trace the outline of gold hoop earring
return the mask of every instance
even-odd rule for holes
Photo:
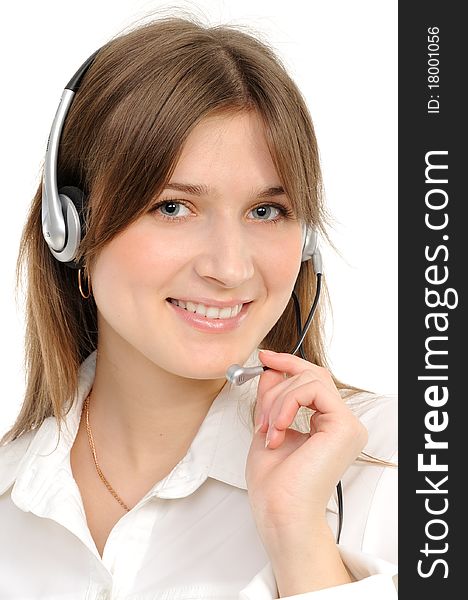
[[[88,294],[86,295],[83,293],[81,277],[81,273],[82,269],[80,268],[78,271],[78,285],[81,296],[85,299],[89,298],[91,294],[91,287],[90,283],[89,276],[86,278],[87,280]],[[84,268],[83,271],[85,270]]]

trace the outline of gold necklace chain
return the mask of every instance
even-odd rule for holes
[[[100,468],[97,459],[96,453],[95,446],[89,423],[89,402],[92,389],[84,401],[83,409],[85,410],[86,418],[86,425],[88,437],[89,442],[97,472],[99,476],[109,491],[124,509],[129,513],[130,509],[121,499],[117,494],[105,477]]]

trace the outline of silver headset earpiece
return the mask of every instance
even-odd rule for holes
[[[83,208],[82,203],[85,196],[80,189],[72,186],[58,189],[57,166],[60,138],[65,120],[74,96],[84,75],[99,51],[98,49],[83,63],[66,86],[63,92],[50,132],[47,145],[44,164],[44,172],[42,184],[42,229],[44,238],[51,252],[55,258],[73,268],[80,266],[74,262],[81,240],[82,232],[82,224],[80,219]]]
[[[303,262],[312,259],[315,274],[322,273],[322,259],[318,245],[318,234],[316,229],[312,226],[303,223],[302,228],[303,244],[302,257],[301,262]]]
[[[57,182],[57,161],[60,138],[65,118],[74,95],[73,91],[65,89],[62,95],[52,126],[48,141],[44,165],[44,173],[42,185],[42,227],[44,238],[54,256],[61,262],[71,262],[75,256],[81,240],[81,227],[78,212],[71,199],[67,196],[59,193]]]

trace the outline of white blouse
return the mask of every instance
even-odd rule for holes
[[[213,402],[185,457],[128,512],[123,515],[110,532],[101,559],[89,530],[81,496],[70,466],[70,451],[79,427],[82,405],[94,381],[96,355],[93,351],[81,365],[77,392],[58,443],[58,430],[54,417],[47,417],[41,426],[0,448],[0,598],[11,600],[47,599],[52,600],[271,600],[279,597],[269,557],[261,541],[250,509],[244,472],[253,433],[248,416],[249,404],[255,400],[258,378],[238,387],[227,383]],[[385,600],[396,599],[397,515],[397,469],[355,462],[342,477],[344,512],[343,526],[339,548],[342,560],[357,582],[290,596],[296,600]],[[365,451],[386,460],[396,461],[396,397],[361,394],[348,401],[370,432]],[[336,533],[338,512],[336,498],[331,498],[327,508],[327,520]],[[260,365],[256,349],[245,365]]]

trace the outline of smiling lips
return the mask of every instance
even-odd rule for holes
[[[209,319],[229,319],[237,316],[241,311],[244,304],[237,304],[233,306],[221,308],[213,306],[208,306],[204,304],[188,301],[184,301],[170,298],[169,301],[174,304],[184,309],[189,312],[198,314]]]
[[[206,306],[202,304],[196,304],[188,302],[177,301],[171,298],[167,300],[170,306],[178,317],[195,329],[203,332],[214,333],[222,333],[236,329],[246,317],[252,301],[245,304],[222,308]],[[179,304],[187,304],[187,307],[179,306]],[[190,303],[193,307],[190,311]],[[228,314],[231,316],[222,316]],[[210,316],[214,313],[214,316]]]

